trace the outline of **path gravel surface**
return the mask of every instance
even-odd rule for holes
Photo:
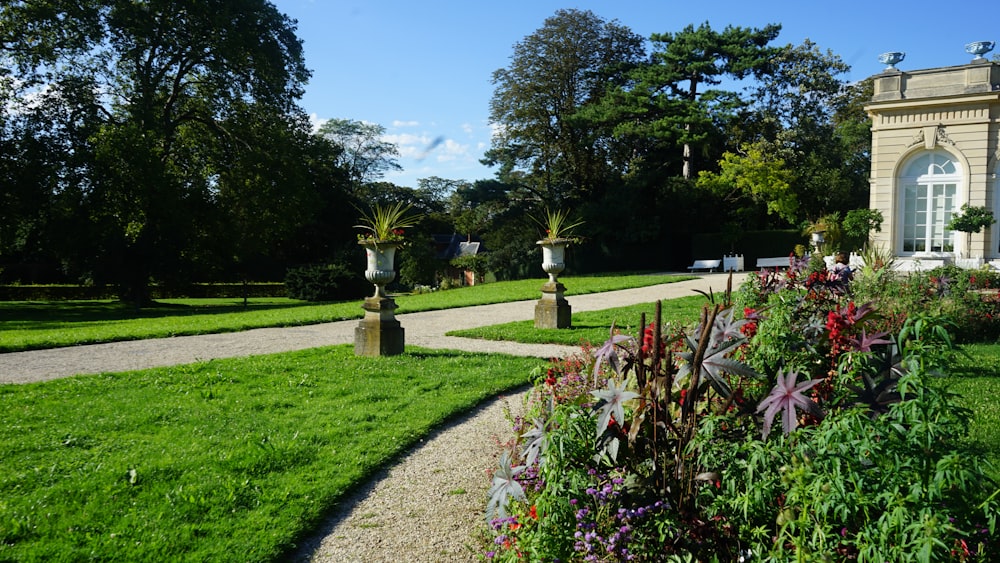
[[[510,415],[521,412],[528,389],[495,399],[434,433],[405,455],[398,464],[382,471],[338,506],[315,536],[302,543],[295,560],[329,563],[444,562],[478,561],[481,548],[476,542],[476,534],[483,529],[488,477],[508,436]],[[356,320],[289,328],[257,329],[236,333],[168,338],[0,354],[0,383],[29,383],[76,375],[134,370],[234,357],[272,353],[353,342]],[[534,318],[534,300],[521,302],[396,315],[406,332],[405,339],[408,346],[502,353],[546,358],[567,356],[578,351],[576,347],[525,344],[449,337],[444,334],[449,331]],[[728,274],[703,274],[694,280],[591,295],[566,295],[575,313],[693,295],[695,291],[725,291]],[[734,289],[749,275],[740,273],[733,276]]]

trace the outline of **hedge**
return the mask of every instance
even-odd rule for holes
[[[241,283],[214,283],[212,284],[194,284],[182,287],[169,287],[151,286],[150,291],[152,299],[185,298],[242,298],[245,292],[248,297],[286,297],[286,289],[284,283],[250,283],[245,286]],[[118,299],[117,288],[111,287],[64,285],[0,285],[0,301],[49,301],[72,300],[95,300]]]

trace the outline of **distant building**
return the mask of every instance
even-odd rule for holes
[[[481,242],[476,236],[470,240],[457,234],[443,235],[433,235],[437,258],[450,263],[452,259],[464,256],[477,255],[486,251]],[[446,270],[450,278],[461,279],[464,285],[475,285],[477,280],[474,272],[467,270],[463,270],[449,266]]]
[[[958,261],[961,265],[976,265],[992,261],[1000,267],[1000,229],[997,224],[971,237],[944,229],[954,213],[959,212],[961,205],[985,206],[1000,218],[1000,201],[997,178],[1000,173],[1000,66],[980,56],[992,47],[992,43],[980,42],[966,47],[968,52],[977,54],[977,58],[964,65],[913,71],[901,71],[892,66],[900,57],[888,60],[890,67],[874,78],[874,96],[866,108],[872,120],[872,137],[870,206],[883,214],[882,232],[873,234],[874,244],[890,249],[904,268],[925,268]]]

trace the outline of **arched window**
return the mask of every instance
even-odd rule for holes
[[[901,251],[903,255],[924,252],[954,252],[954,232],[944,229],[958,206],[957,196],[962,179],[960,167],[946,151],[923,152],[907,163],[900,178],[901,192]]]

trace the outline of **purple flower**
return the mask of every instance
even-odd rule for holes
[[[607,389],[591,391],[591,395],[599,400],[598,405],[597,435],[599,439],[606,430],[612,418],[619,424],[623,423],[625,419],[623,403],[641,396],[637,393],[625,390],[626,384],[624,380],[619,384],[614,381],[609,381]]]
[[[620,344],[634,340],[633,337],[615,333],[615,324],[612,323],[609,339],[599,348],[595,352],[595,358],[593,370],[594,379],[596,383],[600,370],[601,365],[606,362],[616,374],[621,374],[621,363],[617,353],[617,349]]]
[[[871,352],[872,346],[878,345],[891,344],[892,341],[882,338],[890,333],[887,332],[878,332],[869,336],[863,328],[860,338],[852,338],[851,340],[860,352]]]
[[[823,379],[816,379],[796,385],[797,372],[791,370],[783,377],[779,370],[776,385],[758,407],[757,412],[765,411],[764,420],[763,437],[766,438],[769,434],[774,417],[779,411],[783,411],[782,417],[784,433],[788,434],[797,427],[796,407],[821,415],[817,405],[810,399],[804,396],[803,392],[823,381]]]

